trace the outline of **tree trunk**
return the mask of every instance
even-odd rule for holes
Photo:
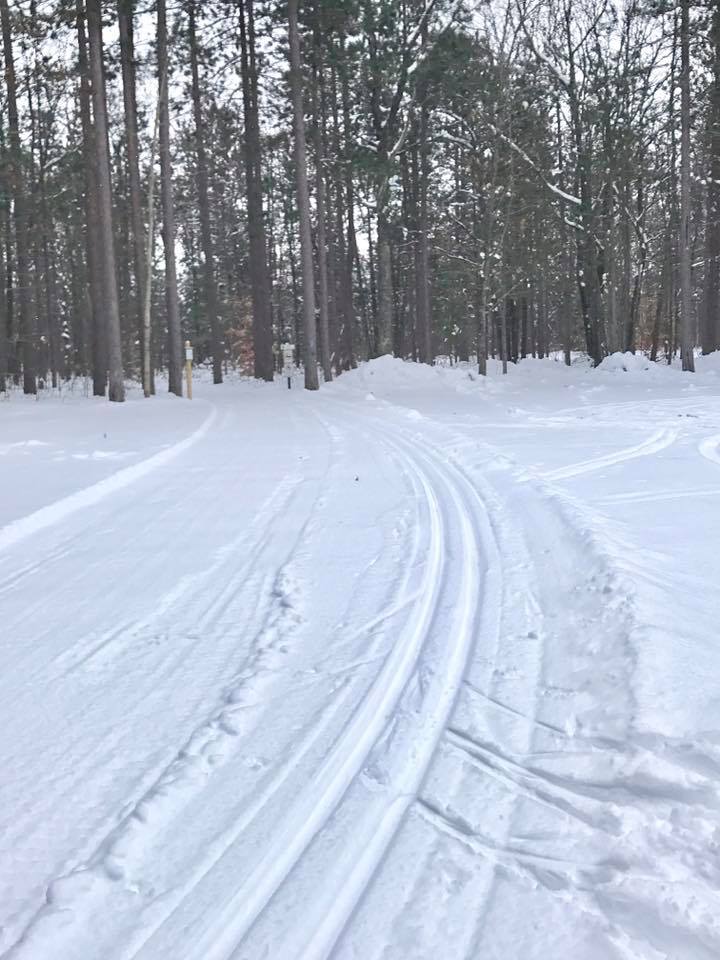
[[[710,149],[709,174],[707,185],[705,253],[705,293],[701,329],[701,343],[703,355],[720,349],[720,3],[716,2],[712,6],[710,38],[712,45],[712,58],[713,78],[710,93],[709,142]]]
[[[9,233],[10,227],[8,211],[8,200],[7,187],[2,166],[0,166],[0,393],[6,392],[8,384],[8,376],[10,372],[10,349],[12,334],[12,318],[8,293],[10,284]],[[2,124],[2,116],[0,112],[0,156],[4,156],[4,136]]]
[[[145,369],[144,354],[144,310],[146,277],[145,272],[145,233],[143,224],[139,156],[134,44],[134,14],[135,0],[118,0],[118,14],[123,90],[125,128],[133,249],[133,258],[136,292],[135,300],[141,372]]]
[[[306,160],[305,125],[303,101],[303,86],[298,19],[298,0],[288,0],[288,22],[290,57],[290,82],[294,127],[294,150],[296,171],[298,212],[300,235],[303,288],[303,355],[306,389],[317,390],[318,385],[314,276],[309,197]]]
[[[419,86],[418,96],[420,100],[419,139],[418,215],[418,272],[417,295],[417,340],[420,362],[428,364],[433,364],[431,322],[429,259],[429,240],[428,192],[430,171],[428,136],[428,110],[426,102],[426,85],[423,80]],[[428,35],[424,30],[424,42]]]
[[[112,200],[103,54],[101,0],[88,0],[87,7],[90,70],[95,127],[94,145],[96,178],[98,194],[98,235],[104,295],[103,300],[109,381],[108,397],[112,401],[123,401],[125,396],[122,361],[118,290],[117,285],[112,216]]]
[[[313,39],[314,43],[313,74],[313,135],[315,159],[316,209],[318,260],[319,330],[320,359],[325,382],[332,381],[332,371],[330,357],[329,322],[328,254],[326,233],[327,207],[325,181],[325,163],[321,122],[321,100],[323,96],[322,54],[321,39],[320,6],[316,3],[314,11]]]
[[[344,341],[347,353],[346,362],[348,368],[356,366],[354,339],[355,311],[353,292],[353,275],[356,264],[366,339],[369,339],[369,325],[367,315],[367,305],[358,251],[355,223],[355,192],[350,155],[352,140],[349,85],[346,66],[343,65],[341,83],[342,94],[344,191],[338,177],[338,213],[342,205],[343,193],[345,201],[347,238],[345,244],[345,258],[343,274],[343,301]],[[366,351],[370,349],[369,343],[366,343]]]
[[[188,0],[190,58],[191,66],[193,115],[195,128],[196,173],[199,207],[199,214],[204,263],[203,270],[205,293],[205,303],[210,322],[213,363],[213,383],[218,384],[223,381],[222,364],[224,352],[218,313],[218,304],[213,247],[210,218],[207,157],[203,132],[204,128],[201,105],[196,28],[196,0]]]
[[[168,66],[166,0],[157,0],[157,51],[160,97],[159,142],[161,177],[161,196],[163,219],[163,242],[165,258],[165,286],[168,338],[168,361],[169,391],[182,397],[182,341],[178,300],[175,252],[175,221],[169,131],[169,71]]]
[[[258,96],[254,20],[254,0],[238,0],[240,20],[241,61],[245,131],[245,159],[247,194],[248,231],[250,251],[250,274],[253,311],[254,376],[271,382],[274,375],[272,328],[271,284],[268,270],[265,226],[263,214],[261,168],[261,148],[258,111]]]
[[[80,80],[79,96],[83,141],[84,202],[86,226],[85,233],[85,247],[87,270],[87,292],[90,320],[87,340],[90,345],[90,365],[92,370],[94,396],[104,396],[107,388],[107,357],[103,302],[104,289],[100,251],[99,220],[99,206],[95,156],[95,133],[91,110],[91,85],[87,49],[86,20],[84,0],[76,0],[76,13],[78,45],[78,68]]]
[[[690,72],[689,29],[689,10],[690,0],[681,0],[681,19],[680,34],[681,56],[681,156],[680,271],[681,301],[680,330],[682,364],[683,371],[694,372],[694,339],[692,329],[692,282],[690,230]]]
[[[0,0],[0,16],[2,29],[8,116],[8,178],[14,200],[13,215],[15,230],[16,264],[19,323],[17,334],[22,344],[23,389],[26,394],[35,394],[37,390],[36,378],[35,333],[32,306],[30,298],[30,273],[28,239],[28,212],[19,128],[16,79],[9,8],[7,0]]]

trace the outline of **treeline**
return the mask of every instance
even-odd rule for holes
[[[641,349],[692,371],[696,347],[708,353],[720,347],[720,3],[659,0],[515,0],[487,3],[476,0],[155,0],[0,0],[4,88],[0,94],[0,391],[20,383],[26,393],[74,377],[91,377],[93,393],[121,401],[129,377],[151,394],[157,372],[167,373],[170,390],[181,394],[181,343],[188,337],[219,383],[229,365],[270,381],[279,363],[281,342],[294,342],[309,389],[369,357],[388,352],[429,363],[439,354],[476,360],[482,374],[489,355],[508,363],[557,351],[585,350],[596,364],[611,351]]]

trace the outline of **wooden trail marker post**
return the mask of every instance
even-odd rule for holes
[[[187,398],[192,400],[192,377],[193,349],[191,343],[188,339],[185,343],[185,362],[186,388]]]

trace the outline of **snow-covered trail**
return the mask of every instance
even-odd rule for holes
[[[665,552],[672,545],[678,560],[667,573],[683,585],[714,574],[692,562],[693,545],[678,536],[686,518],[666,515],[649,542],[628,518],[657,508],[647,477],[682,506],[690,475],[700,498],[720,491],[715,449],[720,402],[712,385],[685,404],[657,395],[595,403],[590,390],[570,409],[562,390],[474,393],[460,376],[381,361],[314,395],[238,386],[209,392],[185,437],[174,424],[166,446],[79,494],[80,474],[65,479],[55,507],[32,500],[42,526],[5,508],[6,561],[0,587],[4,633],[0,648],[0,748],[7,759],[0,818],[0,955],[31,960],[117,960],[306,958],[537,958],[553,954],[592,960],[717,957],[720,929],[717,918],[720,744],[713,707],[717,676],[704,683],[700,706],[681,681],[665,691],[679,658],[716,662],[705,617],[717,616],[717,595],[703,596],[678,653],[672,640],[680,619],[658,624]]]

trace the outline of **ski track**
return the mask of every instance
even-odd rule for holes
[[[423,492],[430,519],[430,541],[424,586],[405,630],[387,658],[378,677],[312,781],[310,788],[297,800],[260,862],[198,940],[186,942],[188,960],[228,960],[236,948],[342,799],[392,717],[401,696],[417,666],[438,605],[445,567],[445,525],[438,495],[419,457],[412,457],[405,451],[405,463],[415,476]],[[444,480],[445,493],[462,520],[465,579],[459,591],[462,624],[444,694],[434,717],[435,736],[424,744],[418,744],[419,759],[414,774],[398,790],[373,834],[361,838],[354,870],[346,879],[341,897],[326,923],[318,929],[302,956],[325,957],[369,881],[417,789],[430,760],[460,682],[470,642],[478,588],[478,557],[468,512],[453,486]]]
[[[325,960],[332,955],[357,956],[350,944],[355,923],[404,842],[410,815],[430,832],[409,871],[412,896],[388,906],[390,931],[398,934],[402,908],[433,901],[431,858],[449,841],[482,866],[464,893],[474,912],[452,957],[476,957],[502,880],[547,892],[608,930],[608,943],[628,957],[649,957],[648,951],[670,943],[678,956],[711,960],[720,940],[699,926],[695,940],[653,900],[655,890],[688,885],[672,902],[710,911],[720,888],[720,869],[704,848],[717,817],[719,756],[631,729],[632,687],[620,691],[621,707],[607,724],[600,701],[589,707],[587,726],[579,729],[571,706],[563,723],[539,714],[538,695],[554,691],[544,661],[529,682],[533,702],[521,711],[492,686],[503,662],[497,651],[509,627],[500,618],[512,614],[514,631],[534,623],[541,659],[549,654],[544,629],[589,632],[574,669],[603,676],[594,700],[616,685],[617,657],[632,658],[633,598],[618,591],[616,572],[581,507],[550,485],[660,452],[677,441],[679,430],[664,427],[639,444],[530,477],[513,467],[500,451],[486,444],[480,459],[485,469],[499,469],[510,494],[468,466],[481,445],[453,431],[441,442],[341,401],[334,401],[346,422],[394,459],[421,500],[427,543],[415,527],[410,560],[387,605],[355,629],[348,641],[369,634],[402,611],[407,615],[394,645],[384,654],[371,642],[363,658],[334,671],[339,683],[299,731],[293,753],[268,773],[251,802],[174,888],[157,897],[151,921],[125,942],[121,960],[152,960],[156,956],[182,956],[182,960],[238,960],[272,955],[268,946],[242,953],[260,922],[283,912],[282,898],[325,833],[333,856],[312,890],[313,897],[286,930],[282,960]],[[296,613],[289,566],[319,501],[315,501],[273,578],[254,584],[252,572],[300,481],[289,476],[275,489],[248,532],[227,543],[205,569],[175,583],[146,618],[121,623],[85,648],[80,645],[57,657],[58,679],[92,666],[133,635],[154,625],[181,600],[187,617],[204,633],[215,629],[236,597],[238,581],[249,581],[245,600],[257,608],[259,625],[250,657],[229,680],[218,708],[202,721],[170,766],[161,771],[89,860],[49,885],[47,904],[33,918],[20,941],[3,957],[35,960],[37,944],[68,943],[62,959],[82,960],[62,915],[79,917],[86,926],[103,911],[120,882],[130,901],[142,886],[143,849],[154,824],[164,825],[207,786],[213,770],[202,763],[210,745],[226,761],[253,722],[246,721],[244,692],[270,703],[275,636],[289,636]],[[211,428],[215,409],[197,431],[171,448],[0,530],[0,551],[121,489],[185,451]],[[289,801],[268,842],[197,926],[182,920],[204,882],[284,789]],[[545,574],[539,549],[533,554],[524,538],[544,533],[547,553],[562,542],[562,533],[574,540],[571,557],[587,550],[597,572],[588,578],[567,561],[556,570],[570,577],[573,592],[591,590],[590,600],[570,605],[567,623],[545,609],[537,588]],[[350,798],[400,716],[415,729],[412,756],[391,756],[390,778],[358,823],[352,823]],[[542,835],[514,838],[521,802],[560,819],[555,828],[591,838],[587,847],[544,850]],[[459,792],[474,777],[496,785],[506,821],[494,832],[460,807],[474,791]],[[473,727],[473,698],[508,721],[508,742],[487,738]],[[440,956],[446,915],[461,908],[437,902],[427,928],[440,945],[416,956]],[[430,652],[438,625],[451,640],[438,689],[427,679],[437,667]],[[333,727],[337,735],[299,791],[292,785]],[[599,498],[612,503],[672,499],[672,491],[642,491]],[[379,667],[358,701],[351,672],[365,664]],[[720,466],[720,433],[698,442],[698,453]],[[478,653],[494,665],[487,683],[471,680],[471,668]],[[0,583],[0,595],[41,566],[32,562]],[[334,443],[342,443],[341,427],[313,411]],[[504,511],[511,495],[521,499],[521,514],[509,526]],[[389,942],[364,956],[402,957]],[[402,707],[414,683],[418,686],[421,708]],[[175,953],[154,953],[166,934],[175,937]],[[600,669],[598,637],[613,639]],[[591,624],[595,606],[608,618],[594,633]],[[220,576],[243,552],[244,561],[234,575]],[[458,779],[439,789],[446,764]],[[587,775],[574,769],[587,756],[595,762]],[[62,560],[70,542],[61,542],[49,559]],[[422,561],[421,583],[411,584],[411,572]],[[556,688],[560,698],[579,696],[579,690]],[[384,408],[404,416],[403,408],[386,403]],[[659,869],[652,869],[648,854],[658,857]],[[442,618],[451,610],[451,630]]]
[[[540,473],[539,476],[548,481],[555,481],[569,479],[586,474],[608,467],[618,465],[633,459],[652,455],[670,446],[677,440],[679,433],[676,429],[664,428],[659,430],[646,440],[637,445],[631,446],[604,456],[568,465],[564,467]]]
[[[31,536],[58,524],[75,514],[97,504],[111,495],[127,487],[156,470],[168,464],[193,446],[207,434],[217,419],[218,409],[211,404],[209,413],[201,425],[186,438],[131,466],[127,467],[92,485],[45,506],[0,528],[0,554]],[[35,571],[38,566],[31,566],[20,574],[15,575],[15,583],[19,577]]]
[[[98,657],[116,657],[119,644],[126,646],[148,629],[159,624],[171,609],[176,627],[186,621],[194,629],[185,631],[191,644],[202,630],[212,635],[247,575],[244,604],[251,617],[266,625],[258,629],[255,647],[255,668],[262,672],[263,660],[273,653],[263,642],[276,617],[295,613],[282,577],[286,560],[297,548],[318,498],[311,504],[310,512],[287,548],[285,561],[278,560],[278,574],[269,582],[250,575],[260,557],[269,547],[268,533],[275,528],[300,484],[297,477],[287,476],[274,489],[256,515],[251,526],[219,549],[213,562],[203,570],[182,578],[158,600],[150,615],[140,620],[121,622],[90,645],[75,644],[49,661],[60,667],[51,682],[60,682],[76,671],[98,666]],[[116,879],[122,874],[118,852],[138,839],[138,832],[163,809],[172,809],[183,795],[187,795],[189,786],[198,789],[204,778],[196,778],[198,762],[209,742],[224,734],[234,737],[233,718],[243,714],[240,690],[247,686],[247,661],[227,680],[218,708],[199,726],[169,766],[149,770],[141,782],[141,794],[134,800],[127,798],[127,814],[101,838],[94,854],[87,861],[69,866],[67,872],[48,882],[46,902],[24,928],[19,944],[39,920],[41,924],[56,912],[57,904],[74,900],[74,891],[83,891],[88,874],[97,874]],[[162,461],[153,457],[139,465],[141,473],[108,478],[114,482],[108,486],[102,480],[93,503],[121,490],[136,479],[168,463],[206,434],[218,414],[214,408],[200,429],[179,444],[162,452]],[[173,683],[171,677],[182,665],[182,649],[161,662],[154,679],[158,685]],[[84,759],[74,773],[81,778],[83,764],[97,761],[97,757]],[[113,755],[113,743],[105,741],[108,759]],[[246,553],[247,558],[238,569],[237,558]],[[65,794],[76,788],[70,783]],[[27,573],[38,565],[29,564]],[[56,552],[62,557],[64,546]]]
[[[698,449],[701,455],[706,459],[720,465],[720,434],[716,434],[705,439],[698,445]]]
[[[424,740],[416,741],[416,756],[393,788],[396,795],[386,806],[382,816],[368,837],[356,845],[349,857],[354,861],[346,874],[339,895],[334,896],[332,909],[315,928],[311,940],[294,952],[301,960],[322,960],[329,956],[367,890],[372,884],[409,810],[418,797],[455,704],[473,647],[498,630],[492,609],[501,589],[501,571],[496,541],[482,500],[461,472],[438,456],[415,454],[416,461],[430,467],[445,485],[462,525],[462,553],[461,568],[464,575],[458,605],[457,625],[450,635],[455,639],[451,658],[444,671],[446,681],[432,711],[432,718]],[[403,438],[408,453],[418,449]],[[487,568],[483,581],[478,572],[484,564]],[[485,556],[481,558],[479,548],[484,550]]]
[[[230,741],[240,733],[234,726],[236,717],[243,718],[244,703],[238,695],[248,675],[255,676],[262,671],[260,662],[250,668],[246,662],[238,673],[238,683],[230,681],[225,692],[225,705],[195,732],[170,766],[151,783],[138,801],[130,804],[130,809],[120,825],[109,833],[89,860],[49,885],[46,904],[29,924],[17,945],[6,956],[24,955],[22,946],[27,943],[31,953],[38,934],[51,941],[55,938],[54,923],[59,908],[66,914],[88,906],[85,915],[96,912],[105,895],[124,877],[143,846],[143,836],[156,822],[161,823],[188,798],[188,790],[196,794],[209,774],[198,777],[198,765],[211,742],[216,753],[220,746],[218,739]],[[124,623],[106,634],[100,643],[72,658],[67,670],[72,671],[85,666],[119,638],[133,635],[153,624],[181,597],[195,611],[189,619],[210,631],[225,608],[243,570],[228,579],[219,576],[219,592],[207,602],[207,590],[221,566],[227,566],[246,537],[241,536],[238,543],[230,543],[223,548],[217,561],[200,574],[178,584],[158,602],[158,608],[146,620],[132,624]],[[309,729],[304,742],[300,742],[292,762],[278,773],[241,822],[233,825],[230,836],[222,837],[203,868],[206,872],[284,783],[288,776],[328,726],[347,699],[349,684],[343,683],[337,696]],[[350,639],[373,631],[385,620],[411,604],[422,608],[433,593],[434,569],[425,575],[421,589],[413,589],[409,596],[400,595],[393,604],[356,629]],[[251,569],[263,547],[268,532],[277,526],[277,519],[288,507],[281,483],[259,515],[264,522],[254,524],[258,529],[254,554],[252,549],[245,568]],[[274,605],[281,615],[292,608],[282,589],[274,587],[270,594],[278,600]],[[261,656],[266,646],[270,610],[258,635]],[[288,557],[292,556],[303,535],[307,520],[288,549]],[[386,667],[384,676],[391,689],[398,685],[392,669]],[[383,701],[376,697],[362,716],[367,718]],[[191,894],[198,880],[197,875],[181,894]],[[298,486],[295,480],[284,484],[291,492]],[[195,610],[195,605],[203,596],[205,609]],[[260,695],[263,689],[255,682],[253,694]],[[249,601],[250,608],[259,605],[259,597]],[[175,890],[169,899],[182,902]],[[335,762],[340,763],[341,749],[336,752]]]

